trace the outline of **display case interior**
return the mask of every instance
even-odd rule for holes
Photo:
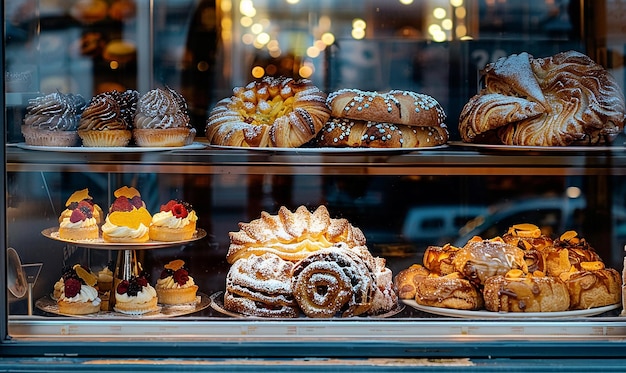
[[[485,67],[509,56],[529,55],[534,67],[563,52],[575,51],[595,62],[617,93],[609,95],[616,112],[623,107],[623,71],[624,32],[613,16],[623,14],[621,2],[559,1],[446,1],[162,0],[102,0],[4,2],[4,88],[6,145],[4,154],[5,210],[3,214],[7,272],[3,346],[9,355],[86,354],[89,348],[102,345],[104,356],[129,356],[128,345],[141,340],[145,357],[159,357],[166,349],[174,356],[247,357],[277,357],[274,347],[291,345],[284,357],[496,357],[571,356],[574,345],[587,357],[622,358],[618,350],[626,334],[621,291],[626,236],[626,205],[624,112],[616,131],[601,132],[599,143],[571,143],[566,146],[537,146],[467,142],[459,127],[467,101],[486,87]],[[311,136],[296,147],[238,147],[214,143],[206,137],[214,108],[252,82],[267,82],[268,76],[304,80],[324,95],[325,123],[332,109],[326,95],[344,89],[375,93],[396,90],[429,95],[445,113],[444,129],[447,137],[442,145],[403,148],[318,147]],[[473,240],[498,241],[513,229],[576,252],[593,252],[589,258],[564,258],[572,267],[547,277],[548,266],[529,269],[527,261],[496,275],[519,269],[526,276],[558,278],[563,283],[586,262],[614,271],[597,282],[613,297],[607,303],[576,306],[567,294],[568,305],[554,311],[502,312],[487,310],[481,295],[486,285],[480,275],[463,272],[470,265],[452,265],[480,293],[481,303],[470,310],[416,303],[415,293],[401,300],[398,276],[415,265],[426,266],[431,248],[464,248]],[[136,92],[136,103],[116,102],[119,113],[143,105],[150,94],[172,97],[196,135],[178,146],[141,146],[135,138],[127,145],[109,147],[34,145],[22,134],[26,119],[41,96],[81,97],[86,101],[73,119],[80,123],[88,106],[112,92]],[[196,224],[191,237],[121,241],[113,239],[119,226],[142,230],[132,212],[148,211],[145,236],[160,212]],[[292,290],[308,269],[337,256],[316,275],[325,281],[307,287],[315,299],[327,297],[334,282],[349,281],[352,300],[329,313],[308,311],[303,295]],[[250,312],[231,306],[245,295],[233,296],[235,270],[247,270],[240,260],[262,257],[268,261],[250,271],[292,289],[286,297],[277,286],[262,289]],[[125,301],[152,286],[158,294],[164,281],[198,289],[191,301],[164,303],[149,309],[125,309]],[[81,289],[94,288],[101,305],[94,313],[63,312],[59,291],[81,293]],[[63,223],[97,219],[95,204],[101,208],[96,238],[75,240],[64,236]],[[393,305],[374,312],[375,293]],[[342,258],[344,245],[361,250],[358,257]],[[304,95],[283,89],[283,99],[299,100]],[[339,264],[342,277],[332,279],[330,266]],[[353,295],[370,280],[366,294]],[[430,270],[431,278],[451,275]],[[262,101],[259,87],[253,105]],[[518,342],[515,350],[501,342]]]

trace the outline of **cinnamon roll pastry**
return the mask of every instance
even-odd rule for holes
[[[484,88],[465,105],[460,116],[459,129],[464,142],[483,142],[494,141],[498,144],[541,146],[593,145],[611,143],[623,129],[626,112],[624,96],[619,85],[609,72],[585,55],[575,51],[567,51],[544,58],[535,58],[527,53],[514,54],[487,65],[482,72]]]
[[[291,278],[291,272],[293,268],[293,263],[286,261],[271,253],[267,253],[260,256],[252,255],[247,258],[236,261],[229,270],[226,280],[226,287],[224,297],[224,307],[229,310],[246,315],[264,317],[287,317],[291,318],[299,316],[299,309],[293,294]]]
[[[484,303],[482,294],[476,286],[470,281],[462,277],[461,273],[456,272],[443,276],[434,275],[421,278],[416,281],[416,290],[415,299],[416,303],[427,306],[466,310],[477,310],[482,308]]]
[[[429,246],[425,251],[423,258],[423,265],[432,273],[442,276],[450,274],[456,271],[453,261],[456,254],[461,249],[448,243],[443,246]]]
[[[314,212],[309,212],[305,206],[298,207],[294,213],[284,206],[279,209],[278,214],[272,215],[266,212],[261,212],[261,217],[248,223],[239,223],[240,230],[236,232],[230,232],[230,244],[226,260],[231,264],[241,258],[245,258],[251,255],[261,255],[267,252],[272,253],[285,260],[296,262],[319,250],[330,248],[340,243],[346,244],[350,248],[365,245],[366,240],[361,230],[353,226],[345,219],[339,219],[331,218],[325,206],[321,205]]]
[[[599,261],[593,262],[581,262],[579,270],[574,267],[569,271],[560,273],[559,278],[564,281],[568,291],[570,300],[570,309],[585,309],[610,305],[619,303],[621,300],[622,283],[621,275],[614,269],[605,267],[603,263]]]
[[[524,256],[524,252],[520,248],[507,244],[500,238],[491,239],[489,240],[475,237],[456,253],[452,262],[456,270],[473,283],[479,285],[483,285],[487,278],[498,275],[503,275],[512,269],[519,269],[524,273],[528,273],[528,268]]]
[[[516,269],[510,271],[504,275],[499,275],[488,278],[485,282],[483,293],[485,304],[485,308],[490,311],[499,312],[550,312],[565,311],[569,309],[570,305],[570,299],[567,287],[558,277],[538,276],[523,273],[522,271]]]
[[[524,256],[530,273],[538,271],[545,273],[547,272],[545,253],[543,249],[552,245],[553,241],[550,237],[543,234],[538,226],[528,223],[512,225],[501,238],[507,243],[516,246],[524,250]]]
[[[324,249],[315,252],[295,264],[292,272],[294,296],[300,308],[308,317],[317,318],[328,318],[338,315],[345,317],[355,316],[365,313],[371,308],[376,288],[376,279],[373,274],[373,270],[354,250],[336,249]]]
[[[416,292],[416,283],[425,277],[429,277],[430,272],[427,268],[420,264],[414,264],[402,270],[395,276],[394,281],[395,286],[398,292],[398,297],[401,299],[414,299]]]
[[[245,86],[234,88],[232,96],[219,101],[209,114],[206,125],[206,137],[210,144],[243,147],[298,147],[312,140],[330,117],[330,111],[326,104],[327,95],[318,89],[311,81],[306,79],[296,80],[285,77],[266,77],[260,80],[252,82]]]

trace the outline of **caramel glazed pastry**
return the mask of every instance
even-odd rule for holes
[[[324,205],[311,212],[301,205],[294,213],[282,206],[276,216],[263,212],[260,218],[247,223],[239,223],[239,232],[230,232],[231,242],[226,260],[232,264],[227,277],[224,305],[226,309],[251,316],[274,317],[298,317],[301,312],[310,317],[319,318],[356,316],[361,314],[378,315],[389,312],[397,306],[398,300],[393,282],[393,276],[384,259],[372,257],[365,245],[365,238],[361,230],[353,226],[345,219],[333,219]]]
[[[446,115],[443,109],[433,97],[426,95],[409,91],[393,90],[383,93],[364,91],[353,89],[342,89],[328,95],[327,104],[331,111],[331,118],[317,135],[314,145],[321,147],[359,147],[382,148],[402,148],[431,147],[445,144],[448,139],[448,131],[445,123]]]
[[[206,126],[206,139],[213,145],[244,147],[280,147],[289,148],[298,147],[312,140],[329,118],[331,112],[326,105],[327,95],[321,91],[308,79],[295,80],[285,77],[265,77],[242,87],[234,88],[233,95],[218,102],[209,115]]]
[[[568,51],[544,58],[535,58],[527,53],[514,54],[489,64],[481,71],[484,88],[467,102],[460,115],[459,131],[464,142],[524,146],[557,146],[609,144],[623,130],[626,111],[623,92],[615,79],[601,66],[585,55],[575,51]]]

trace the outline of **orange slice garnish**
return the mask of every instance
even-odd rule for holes
[[[164,267],[164,268],[169,269],[175,271],[183,267],[185,262],[184,261],[180,259],[176,259],[176,260],[171,261],[167,264]]]
[[[136,196],[141,196],[138,190],[133,187],[123,186],[115,191],[113,195],[117,198],[124,196],[128,198],[129,199],[131,199]]]
[[[141,223],[147,227],[151,224],[152,218],[148,210],[142,207],[128,212],[122,211],[116,211],[109,214],[109,221],[113,224],[120,226],[125,226],[134,229],[138,229]]]
[[[78,276],[89,286],[95,286],[97,282],[97,277],[86,270],[80,265],[76,264],[73,268]]]
[[[69,206],[72,202],[79,202],[85,199],[92,199],[90,195],[89,194],[88,188],[84,188],[86,189],[79,190],[73,193],[67,200],[65,206]]]

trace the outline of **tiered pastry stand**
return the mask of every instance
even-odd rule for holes
[[[106,242],[100,238],[99,239],[78,241],[59,238],[58,231],[58,227],[46,228],[40,233],[50,239],[63,242],[67,244],[89,249],[104,250],[115,250],[119,251],[115,267],[113,271],[113,281],[109,303],[109,309],[113,311],[115,303],[114,291],[119,283],[124,280],[129,280],[134,276],[139,276],[143,269],[137,257],[137,252],[141,250],[149,250],[174,247],[186,244],[203,239],[206,235],[206,231],[202,229],[197,229],[193,237],[189,240],[165,242],[163,241],[150,241],[142,243],[118,243]],[[202,293],[198,293],[200,300],[194,307],[162,306],[159,312],[155,312],[138,316],[166,317],[183,315],[193,313],[201,310],[209,306],[210,302],[210,298],[206,295]],[[56,302],[47,296],[37,301],[37,307],[43,311],[59,314],[58,309],[55,310]],[[120,315],[119,313],[101,311],[99,316],[104,316]]]

